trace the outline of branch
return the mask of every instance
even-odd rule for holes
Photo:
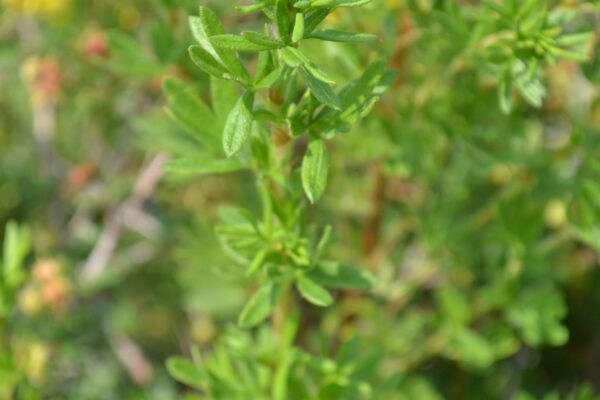
[[[107,218],[102,232],[93,250],[84,264],[80,276],[80,283],[87,284],[93,282],[100,275],[115,251],[127,215],[134,215],[139,212],[144,202],[150,197],[162,175],[162,164],[169,158],[163,154],[158,154],[145,166],[137,180],[131,195],[114,210]]]

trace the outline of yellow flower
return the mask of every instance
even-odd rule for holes
[[[70,4],[70,0],[2,0],[6,7],[20,12],[48,17],[54,17],[62,15],[69,9]]]
[[[40,291],[36,288],[32,286],[27,286],[19,293],[18,297],[18,301],[19,307],[25,315],[30,316],[34,316],[43,308],[43,304],[41,295]]]
[[[30,381],[37,383],[41,382],[45,376],[47,364],[50,357],[50,349],[47,344],[40,342],[34,342],[29,347],[29,351],[26,370],[26,374]]]
[[[545,212],[544,212],[546,224],[552,228],[559,228],[565,225],[568,221],[567,208],[565,204],[562,200],[555,199],[548,202],[545,207]]]
[[[130,6],[126,6],[121,9],[118,16],[119,25],[124,29],[132,29],[136,27],[139,23],[140,19],[140,14],[135,8]]]
[[[385,0],[385,5],[387,8],[394,9],[398,8],[400,5],[400,0]]]
[[[509,182],[509,181],[513,175],[513,169],[510,165],[504,164],[498,164],[493,166],[489,173],[489,177],[492,183],[498,186],[502,186]]]

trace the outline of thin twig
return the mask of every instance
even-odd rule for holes
[[[100,275],[112,256],[119,240],[126,215],[133,215],[139,211],[145,201],[150,197],[162,175],[162,164],[167,160],[167,156],[163,154],[158,154],[143,169],[134,187],[132,194],[112,212],[108,216],[103,230],[93,250],[83,266],[80,277],[80,281],[84,284],[92,282]]]
[[[109,341],[119,360],[135,383],[139,385],[144,385],[148,383],[152,380],[154,374],[152,366],[147,359],[139,345],[130,338],[123,335],[109,335]]]

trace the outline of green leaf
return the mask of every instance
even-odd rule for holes
[[[201,24],[201,28],[203,33],[207,37],[224,33],[224,28],[217,15],[209,8],[204,6],[199,6],[199,20]]]
[[[214,49],[213,49],[208,40],[209,35],[206,30],[203,22],[201,18],[197,16],[188,16],[188,23],[192,34],[201,47],[205,49],[212,55],[217,59],[221,60],[218,55]]]
[[[24,227],[19,227],[15,221],[9,221],[6,226],[5,231],[5,236],[3,246],[3,265],[4,280],[9,288],[15,288],[22,282],[25,277],[22,264],[30,248],[31,240],[31,235],[29,230]]]
[[[186,131],[199,140],[215,148],[219,148],[219,136],[218,131],[220,125],[211,110],[195,95],[185,88],[183,82],[174,77],[166,77],[163,82],[163,90],[169,104],[169,110],[171,115]]]
[[[501,111],[505,114],[509,114],[513,107],[512,86],[510,82],[509,78],[502,79],[498,88],[498,100]]]
[[[586,44],[592,40],[595,35],[591,32],[582,32],[578,33],[565,34],[561,36],[557,39],[557,43],[559,44],[568,46]]]
[[[314,96],[320,101],[326,105],[332,108],[337,110],[341,110],[341,104],[339,98],[333,89],[330,84],[326,83],[312,75],[305,67],[301,67],[300,72],[305,82],[311,91]]]
[[[303,38],[304,36],[304,15],[301,13],[297,13],[295,17],[295,21],[294,28],[292,34],[292,42],[297,42]]]
[[[275,47],[271,44],[267,45],[263,44],[259,44],[248,40],[246,37],[230,34],[223,34],[221,35],[217,35],[210,37],[211,44],[217,48],[228,49],[238,51],[247,51],[254,52],[268,50],[277,48],[282,46],[278,43]]]
[[[238,86],[234,83],[230,81],[211,76],[210,87],[212,108],[219,118],[223,125],[229,113],[234,106],[239,96]]]
[[[142,48],[137,40],[123,33],[116,31],[110,31],[107,36],[107,41],[110,51],[112,65],[122,73],[129,75],[136,78],[153,76],[160,73],[165,69],[152,59],[148,53]]]
[[[255,77],[255,82],[258,82],[274,69],[274,64],[272,54],[271,52],[260,52],[258,56],[257,61]]]
[[[314,126],[318,128],[326,130],[328,126],[333,126],[353,123],[367,115],[374,105],[393,82],[395,78],[395,72],[385,68],[384,62],[373,62],[360,77],[354,80],[340,91],[339,95],[343,112],[341,113],[336,112],[332,109],[325,109],[320,112],[318,116],[318,121]]]
[[[289,16],[288,4],[288,0],[277,0],[276,5],[276,14],[275,16],[279,34],[282,39],[286,42],[288,42],[291,26],[291,22]]]
[[[318,79],[326,83],[336,83],[330,78],[321,70],[305,55],[297,49],[293,47],[287,47],[281,50],[282,58],[285,63],[292,68],[303,67],[313,76]]]
[[[325,29],[312,32],[307,38],[319,39],[322,40],[336,42],[374,42],[380,39],[375,35],[365,33],[361,33],[349,32],[331,29]]]
[[[200,7],[199,12],[199,17],[190,17],[189,21],[191,29],[195,37],[203,49],[211,55],[229,71],[235,79],[243,83],[249,81],[249,77],[248,73],[239,59],[236,52],[230,49],[220,48],[215,48],[210,41],[210,38],[216,35],[221,35],[225,33],[223,26],[214,12],[206,7]]]
[[[356,7],[364,5],[371,2],[371,0],[311,0],[311,7],[330,7],[334,8],[345,7]]]
[[[292,47],[286,47],[281,50],[282,59],[290,68],[295,68],[299,67],[303,65],[309,61],[300,51]]]
[[[188,50],[191,60],[201,69],[206,73],[213,76],[223,79],[236,80],[236,78],[230,74],[228,70],[219,62],[208,52],[201,47],[197,45],[191,45]]]
[[[258,3],[245,6],[236,6],[235,9],[240,12],[243,13],[249,13],[261,10],[268,6],[268,2],[258,2]]]
[[[330,14],[332,10],[328,8],[318,8],[310,11],[305,14],[304,19],[304,33],[305,35],[309,34]]]
[[[263,264],[265,260],[265,259],[269,253],[269,249],[270,248],[266,247],[262,249],[255,255],[246,272],[246,276],[251,276],[258,271]]]
[[[239,160],[233,159],[220,159],[208,158],[189,157],[185,158],[181,158],[167,162],[164,165],[165,170],[171,173],[182,175],[198,175],[219,174],[233,172],[245,169],[246,168]]]
[[[280,66],[271,72],[254,85],[256,89],[264,89],[269,88],[275,85],[282,77],[285,70],[284,66]]]
[[[242,36],[247,40],[252,43],[259,45],[267,49],[276,49],[284,47],[285,43],[277,39],[262,33],[251,31],[245,31],[247,32],[242,32]]]
[[[319,263],[309,274],[310,278],[322,285],[329,288],[342,289],[351,289],[364,290],[372,288],[377,282],[376,277],[366,271],[348,266],[335,262],[324,262]]]
[[[494,355],[493,348],[484,336],[475,331],[469,329],[465,327],[451,329],[448,333],[449,338],[446,347],[443,352],[448,358],[463,362],[476,367],[483,368],[489,367],[494,362]]]
[[[329,158],[325,146],[324,141],[320,139],[312,139],[309,143],[306,153],[303,159],[301,173],[303,188],[309,199],[313,204],[320,198],[326,188],[329,169]]]
[[[276,293],[276,289],[273,283],[269,282],[260,287],[252,296],[243,309],[238,319],[239,326],[243,328],[251,328],[261,323],[270,315],[275,303]]]
[[[286,400],[290,399],[289,392],[290,385],[288,381],[292,366],[298,356],[299,352],[297,351],[289,351],[284,353],[282,362],[279,365],[273,382],[272,397],[273,400]]]
[[[230,112],[225,125],[222,141],[224,150],[227,157],[230,157],[237,153],[250,136],[252,125],[252,105],[254,96],[253,92],[248,91],[240,98]]]
[[[301,276],[297,278],[297,287],[300,293],[306,300],[315,305],[323,307],[330,306],[333,302],[333,298],[329,292],[309,278],[305,276]]]
[[[166,365],[167,370],[172,377],[178,381],[194,388],[202,389],[206,383],[206,379],[201,369],[191,361],[182,357],[176,357],[171,357],[167,360]]]

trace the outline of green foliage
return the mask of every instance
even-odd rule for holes
[[[0,91],[0,138],[0,399],[334,399],[593,399],[599,397],[596,361],[600,339],[598,255],[600,251],[600,101],[599,2],[583,0],[205,0],[134,0],[0,0]]]
[[[307,230],[307,219],[298,188],[302,188],[311,203],[316,203],[325,193],[330,166],[329,154],[325,144],[342,125],[355,122],[366,114],[385,89],[379,82],[386,71],[382,63],[375,63],[376,69],[353,81],[338,93],[334,88],[335,82],[297,46],[305,39],[340,42],[373,41],[371,35],[330,30],[315,31],[319,21],[314,16],[322,20],[337,6],[359,6],[349,2],[297,4],[293,7],[287,0],[279,0],[271,3],[257,2],[254,9],[260,9],[271,23],[266,25],[265,32],[244,31],[240,36],[224,33],[213,12],[201,6],[200,17],[190,17],[191,28],[199,44],[190,47],[191,59],[205,72],[218,79],[229,79],[239,83],[244,92],[229,111],[222,134],[224,152],[227,157],[237,156],[253,168],[263,208],[262,219],[245,210],[233,210],[223,215],[223,224],[216,228],[227,250],[233,252],[232,257],[245,267],[245,275],[258,281],[260,286],[249,299],[238,317],[238,325],[243,328],[254,328],[267,320],[274,311],[280,315],[272,318],[286,320],[297,303],[289,287],[294,284],[302,298],[316,306],[325,307],[332,305],[335,300],[326,287],[339,288],[370,289],[374,279],[365,273],[322,260],[331,232],[330,227],[320,240]],[[262,372],[253,360],[246,365],[254,371],[250,386],[216,388],[214,382],[201,385],[204,392],[215,398],[266,398]],[[306,379],[298,368],[291,369],[300,359],[291,356],[276,360],[279,375],[272,391],[278,399],[297,391],[294,381]],[[328,398],[346,398],[356,383],[337,376],[332,382],[324,381],[311,392],[327,394]],[[242,65],[245,60],[241,56],[233,61],[232,52],[260,52],[254,78],[249,80]],[[184,114],[197,117],[185,109],[193,110],[195,106],[190,101],[178,110],[174,99],[172,78],[167,78],[164,86],[175,116]],[[288,166],[296,148],[291,144],[305,142],[309,138],[300,168]],[[191,163],[183,159],[170,162],[166,167],[171,170],[183,169]],[[215,170],[211,165],[222,166],[222,160],[205,160],[207,172]],[[187,382],[188,373],[172,371],[175,359],[169,365],[172,373]],[[276,131],[288,142],[284,147],[275,139]],[[368,395],[371,389],[359,389],[361,399]],[[251,155],[244,151],[246,142],[252,143]],[[300,354],[300,347],[287,349],[290,354]],[[223,384],[232,385],[234,380],[223,377]],[[331,374],[339,368],[331,361]],[[305,87],[297,85],[300,77]],[[278,36],[269,35],[277,29]]]

